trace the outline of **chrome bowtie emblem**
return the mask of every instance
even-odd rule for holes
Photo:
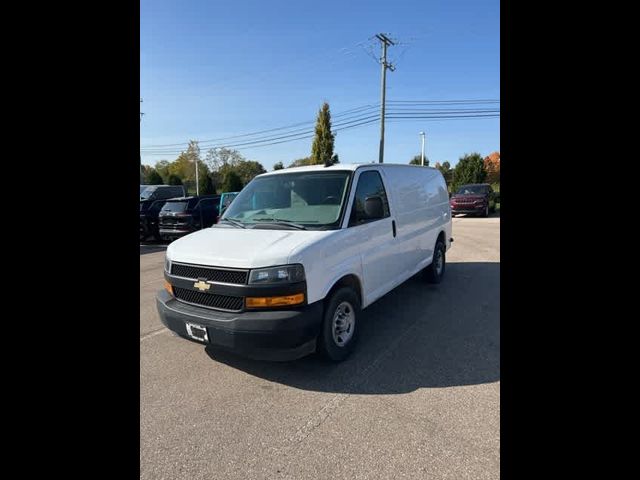
[[[200,280],[195,283],[194,283],[193,287],[203,292],[209,290],[211,285],[210,284]]]

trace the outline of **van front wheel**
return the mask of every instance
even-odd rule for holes
[[[358,297],[354,291],[348,287],[343,287],[334,292],[327,302],[323,318],[322,330],[318,340],[318,352],[331,361],[338,362],[343,360],[350,354],[354,347],[357,336],[357,320],[360,310]]]
[[[425,273],[426,280],[430,283],[436,284],[441,282],[445,272],[446,264],[446,256],[444,243],[439,239],[435,247],[432,261],[430,265],[426,268]]]

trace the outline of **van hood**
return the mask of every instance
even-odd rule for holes
[[[236,268],[256,268],[288,264],[291,251],[307,243],[312,243],[329,235],[333,231],[303,230],[278,230],[226,227],[215,227],[204,229],[185,236],[169,244],[167,251],[167,257],[173,261],[212,266]]]

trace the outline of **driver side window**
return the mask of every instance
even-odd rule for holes
[[[367,198],[374,197],[380,197],[382,201],[383,211],[383,219],[390,216],[388,201],[385,189],[379,172],[375,171],[364,171],[359,177],[350,217],[349,226],[356,226],[370,221],[365,212],[365,202]]]

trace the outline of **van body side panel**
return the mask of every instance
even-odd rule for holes
[[[439,214],[437,225],[432,243],[434,246],[438,235],[443,230],[445,234],[445,249],[448,250],[451,245],[452,230],[451,211],[449,198],[446,183],[441,173],[436,171],[437,176],[432,185],[434,198],[433,199],[434,207],[436,207]]]
[[[434,169],[409,167],[403,168],[394,167],[386,169],[385,173],[389,181],[396,205],[396,211],[398,235],[398,261],[402,263],[406,279],[430,263],[437,233],[435,231],[441,215],[440,209],[434,201],[434,196],[436,191],[437,173]]]
[[[293,249],[289,256],[288,263],[300,263],[304,264],[307,283],[307,302],[312,303],[324,299],[331,289],[339,279],[347,275],[354,275],[359,279],[364,291],[364,285],[359,243],[360,233],[351,229],[342,229],[329,232],[317,241],[305,244]]]

